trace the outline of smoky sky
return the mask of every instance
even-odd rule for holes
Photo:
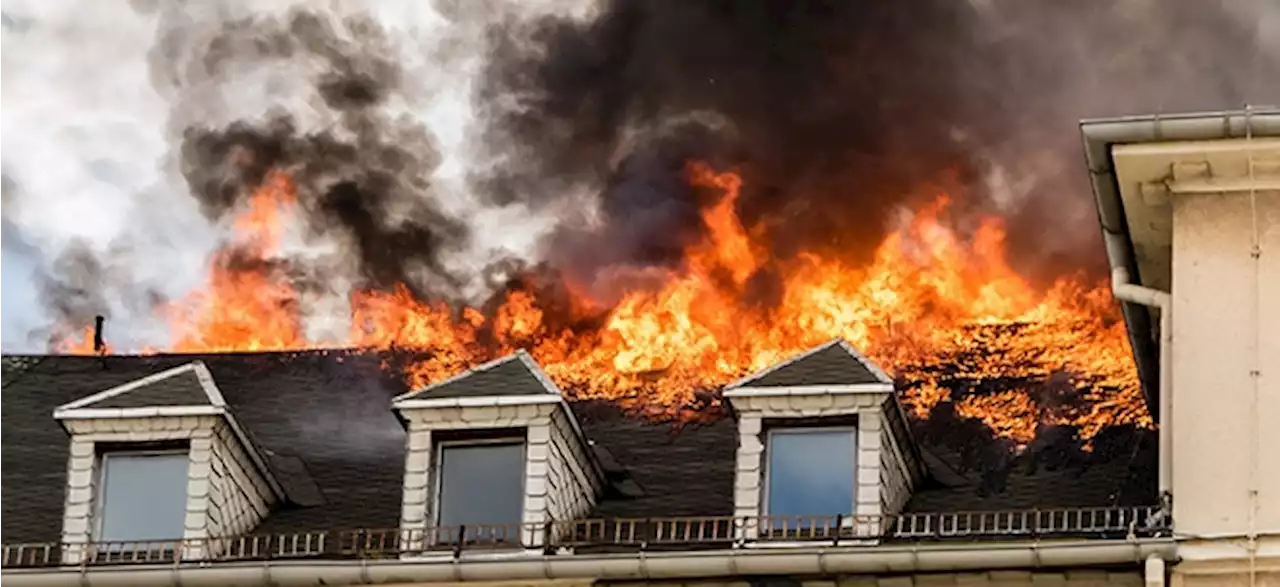
[[[672,253],[698,232],[698,212],[668,155],[701,158],[742,169],[747,182],[739,209],[748,224],[770,220],[773,252],[779,259],[812,248],[859,257],[880,240],[897,205],[948,189],[962,211],[1002,213],[1008,220],[1015,264],[1034,275],[1100,267],[1102,259],[1074,125],[1083,117],[1234,108],[1280,97],[1280,61],[1257,16],[1280,9],[1266,0],[1222,3],[1201,1],[1107,2],[917,0],[912,2],[691,0],[678,2],[604,1],[597,17],[585,23],[556,18],[494,26],[481,98],[494,113],[486,130],[491,146],[515,155],[485,182],[496,200],[558,198],[557,185],[599,183],[606,226],[592,250],[606,262]],[[687,117],[710,112],[710,123]]]
[[[5,66],[19,83],[5,85],[5,221],[23,236],[5,241],[6,258],[21,253],[42,307],[25,313],[53,323],[84,323],[92,313],[118,314],[112,330],[133,346],[166,344],[148,317],[156,304],[201,286],[211,253],[222,246],[228,221],[273,169],[288,171],[296,183],[303,233],[282,260],[303,289],[342,298],[350,287],[384,288],[403,282],[420,295],[479,303],[529,267],[585,283],[615,267],[671,266],[703,231],[698,212],[715,195],[690,187],[685,168],[692,159],[740,172],[745,180],[738,211],[748,226],[764,225],[770,256],[784,260],[804,249],[864,261],[901,210],[948,191],[961,227],[979,214],[998,214],[1006,220],[1014,266],[1032,278],[1045,279],[1083,270],[1100,276],[1104,259],[1075,126],[1082,117],[1229,109],[1280,100],[1280,6],[1272,0],[1128,0],[1100,3],[1035,0],[792,1],[774,0],[591,0],[382,2],[284,0],[206,5],[135,1],[129,7],[66,11],[42,2],[6,2]],[[115,47],[143,59],[105,61]]]
[[[319,100],[314,106],[334,113],[334,126],[327,130],[301,131],[287,113],[255,123],[237,121],[224,128],[193,126],[182,130],[182,172],[205,213],[214,219],[229,213],[273,171],[289,172],[311,229],[320,234],[338,233],[367,286],[389,289],[399,283],[415,287],[422,296],[432,293],[424,283],[443,280],[451,285],[436,256],[449,247],[458,245],[468,237],[466,225],[441,210],[428,179],[440,159],[431,134],[420,122],[389,117],[377,110],[403,82],[399,65],[375,49],[388,43],[379,24],[369,19],[349,18],[340,23],[347,36],[341,37],[329,21],[310,12],[295,11],[283,18],[249,18],[226,23],[191,59],[198,63],[174,68],[177,72],[197,71],[200,76],[226,80],[225,71],[236,63],[288,59],[300,54],[318,59],[322,64],[312,81]],[[173,56],[161,50],[154,54],[160,66],[172,65]],[[193,83],[189,76],[178,73],[170,81],[178,86]]]

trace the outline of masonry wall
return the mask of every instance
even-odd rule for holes
[[[898,514],[911,496],[910,478],[904,469],[905,463],[887,426],[880,433],[882,448],[880,452],[881,464],[880,468],[881,500],[881,511],[885,514]]]
[[[549,515],[556,520],[570,520],[586,517],[594,507],[595,497],[602,489],[602,480],[590,468],[591,459],[583,440],[563,408],[553,412],[549,428],[550,440],[548,447],[551,452],[547,472]]]
[[[193,479],[189,489],[189,499],[205,492],[208,496],[208,535],[216,537],[234,537],[252,532],[269,513],[275,501],[275,497],[266,481],[258,471],[228,424],[224,421],[219,421],[212,438],[202,441],[201,450],[209,450],[209,472],[206,483],[199,483]],[[193,463],[196,450],[193,444]]]
[[[921,465],[916,457],[916,453],[912,452],[905,419],[894,397],[885,400],[880,413],[883,424],[881,432],[881,511],[885,514],[899,514],[910,498],[920,475]]]
[[[473,430],[515,428],[525,428],[524,522],[526,535],[521,537],[527,545],[541,545],[541,527],[546,521],[571,519],[583,515],[593,507],[600,482],[560,404],[537,404],[447,408],[418,408],[401,410],[408,422],[401,528],[408,551],[426,547],[432,538],[430,529],[434,524],[435,450],[436,440],[431,433],[450,430]]]
[[[1249,532],[1280,533],[1280,459],[1274,456],[1280,443],[1280,376],[1280,241],[1280,192],[1259,192],[1256,202],[1256,229],[1260,243],[1257,252],[1253,250],[1254,217],[1249,197],[1242,194],[1175,195],[1173,199],[1172,312],[1173,327],[1172,370],[1173,515],[1178,532],[1190,536],[1238,536]]]

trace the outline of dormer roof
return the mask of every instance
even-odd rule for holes
[[[150,375],[62,405],[55,409],[55,417],[63,417],[89,411],[114,410],[132,410],[142,408],[177,407],[225,406],[225,401],[214,384],[207,368],[199,360]]]
[[[222,417],[241,446],[278,499],[288,498],[284,489],[272,473],[267,456],[263,454],[231,411],[207,366],[202,362],[197,360],[161,371],[58,406],[52,414],[58,421],[104,418],[137,418],[209,415]]]
[[[892,391],[893,381],[886,373],[843,339],[838,338],[725,386],[727,391],[742,388],[843,387],[854,386],[869,391]]]
[[[486,363],[418,390],[398,396],[392,401],[396,408],[427,407],[454,402],[438,401],[465,398],[507,398],[510,403],[549,403],[561,401],[563,395],[526,351],[520,350],[512,354]]]

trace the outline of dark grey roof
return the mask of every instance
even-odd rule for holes
[[[410,396],[400,399],[409,400],[461,397],[541,395],[550,393],[520,353],[515,354],[478,367],[452,378],[430,386]]]
[[[68,439],[51,414],[56,406],[197,359],[205,362],[234,415],[265,454],[278,479],[289,479],[308,472],[314,483],[288,491],[294,501],[273,512],[257,530],[261,532],[288,532],[317,529],[394,528],[399,522],[405,439],[404,429],[390,408],[392,398],[407,391],[401,378],[381,367],[384,358],[370,353],[319,352],[130,357],[44,357],[7,381],[2,389],[2,446],[3,535],[6,542],[56,541],[60,536]],[[915,510],[980,510],[1155,502],[1153,433],[1125,428],[1108,429],[1092,452],[1082,452],[1068,429],[1049,435],[1018,454],[1005,442],[993,438],[982,423],[958,418],[943,407],[925,422],[911,421],[912,432],[930,458],[932,475],[908,505]],[[732,419],[709,411],[701,422],[677,426],[638,419],[613,404],[585,401],[570,404],[585,434],[615,462],[606,474],[613,487],[629,486],[629,491],[610,490],[596,508],[599,516],[651,517],[732,514],[736,426]]]
[[[153,406],[195,406],[212,404],[194,371],[186,370],[145,384],[98,401],[78,406],[87,409],[114,408],[131,408]]]
[[[812,353],[785,364],[749,382],[746,386],[782,386],[848,385],[883,382],[856,357],[839,344],[831,344]]]

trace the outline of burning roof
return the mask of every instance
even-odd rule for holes
[[[1226,59],[1256,53],[1256,11],[1185,0],[1147,8],[1088,9],[1051,2],[834,3],[801,10],[782,0],[739,9],[716,2],[649,3],[620,0],[577,10],[414,3],[413,31],[389,26],[363,8],[237,7],[215,17],[165,3],[144,7],[156,36],[144,59],[164,99],[167,186],[101,251],[73,247],[52,254],[44,298],[61,326],[50,347],[68,353],[93,349],[79,331],[95,313],[110,316],[114,352],[217,352],[347,347],[376,350],[409,386],[421,386],[523,347],[570,396],[611,400],[660,418],[695,419],[718,404],[717,387],[832,338],[844,337],[892,374],[914,418],[946,408],[1020,447],[1046,429],[1067,429],[1086,441],[1108,426],[1151,426],[1118,313],[1106,290],[1092,207],[1078,174],[1063,172],[1076,156],[1073,132],[1059,126],[1088,112],[1181,107],[1168,99],[1231,102],[1247,91],[1269,96],[1271,55]],[[139,225],[180,211],[218,246],[163,258],[182,222]],[[1046,39],[1045,22],[1080,34]],[[1170,53],[1187,69],[1162,67]],[[1204,85],[1205,70],[1224,83]]]
[[[1044,427],[1069,426],[1086,442],[1110,425],[1150,426],[1123,328],[1104,284],[1069,275],[1040,290],[1013,270],[1005,259],[1003,223],[996,217],[980,218],[968,237],[958,229],[946,192],[905,215],[863,267],[815,250],[780,259],[768,253],[769,224],[745,225],[736,208],[744,180],[738,173],[693,161],[687,168],[688,183],[704,193],[704,236],[686,247],[681,263],[661,270],[618,268],[586,283],[529,270],[483,307],[459,306],[415,295],[407,285],[352,293],[350,331],[342,346],[395,352],[385,365],[403,375],[409,388],[421,387],[517,349],[528,349],[556,383],[575,399],[608,399],[659,417],[697,417],[698,407],[719,402],[709,391],[837,336],[849,341],[894,375],[911,414],[924,419],[941,403],[954,402],[956,415],[984,423],[996,435],[1024,447]],[[174,341],[168,351],[201,353],[305,349],[327,345],[306,335],[301,291],[277,252],[286,221],[297,214],[297,188],[286,169],[268,173],[233,218],[234,237],[210,262],[208,287],[160,308]],[[60,342],[65,352],[91,352],[90,330],[83,337]],[[620,292],[611,300],[601,299],[600,291]]]

